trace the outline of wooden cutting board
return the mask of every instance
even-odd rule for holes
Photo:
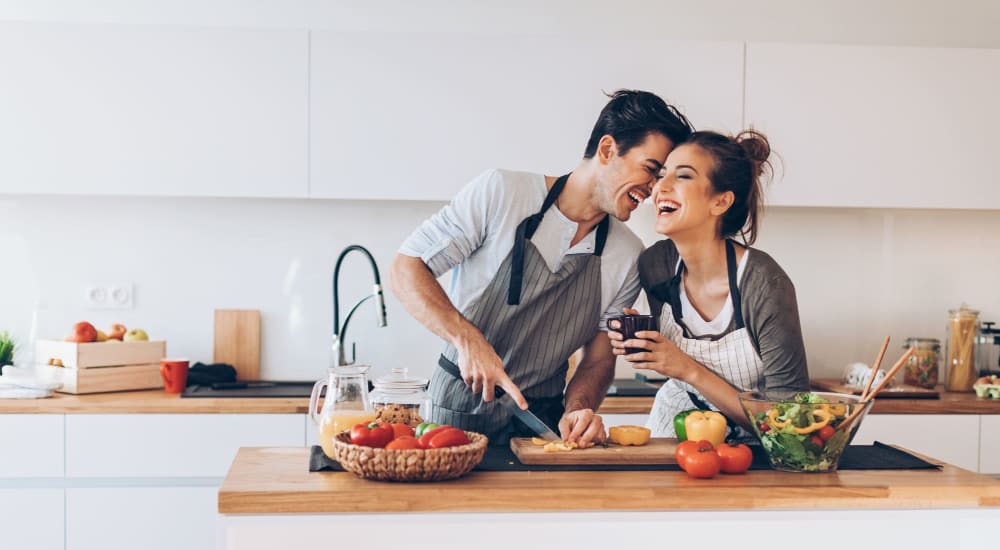
[[[530,438],[513,438],[510,442],[511,449],[523,464],[547,465],[630,464],[676,464],[675,453],[678,442],[676,438],[652,438],[645,446],[620,446],[611,444],[606,448],[599,445],[584,449],[556,452],[544,452],[543,446],[533,444]]]
[[[231,364],[236,370],[238,380],[260,380],[260,310],[214,310],[214,345],[213,362]]]
[[[878,393],[877,399],[886,398],[920,398],[935,399],[940,397],[939,391],[935,390],[902,384],[898,384],[884,389]],[[843,384],[840,380],[834,379],[814,379],[810,381],[812,387],[818,390],[857,395],[861,394],[862,389]]]

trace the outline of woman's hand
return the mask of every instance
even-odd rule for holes
[[[608,320],[608,336],[611,341],[612,348],[614,355],[625,355],[625,350],[622,344],[624,339],[620,329],[621,328],[619,322],[614,320]],[[631,308],[623,308],[623,313],[626,315],[637,315],[639,314],[638,310]]]
[[[616,355],[624,355],[625,359],[633,363],[635,368],[653,370],[668,377],[684,381],[689,381],[692,375],[700,368],[704,368],[681,350],[671,341],[657,331],[637,331],[636,338],[617,342],[621,350],[612,342]],[[628,354],[624,348],[637,348],[643,350],[637,353]]]

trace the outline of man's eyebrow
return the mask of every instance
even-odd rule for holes
[[[654,168],[658,170],[662,169],[664,165],[660,162],[656,160],[651,158],[646,158],[646,162],[652,163]]]

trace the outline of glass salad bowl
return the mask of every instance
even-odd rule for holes
[[[778,470],[798,472],[835,472],[842,453],[852,439],[874,401],[862,402],[857,396],[835,393],[819,392],[742,392],[738,396],[743,410],[747,415],[772,467]]]

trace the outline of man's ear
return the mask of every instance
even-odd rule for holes
[[[600,140],[597,149],[597,155],[598,159],[601,164],[608,164],[617,154],[617,144],[615,140],[611,135],[605,134]]]
[[[731,190],[715,195],[710,209],[711,213],[718,216],[722,216],[733,204],[735,200],[735,195]]]

